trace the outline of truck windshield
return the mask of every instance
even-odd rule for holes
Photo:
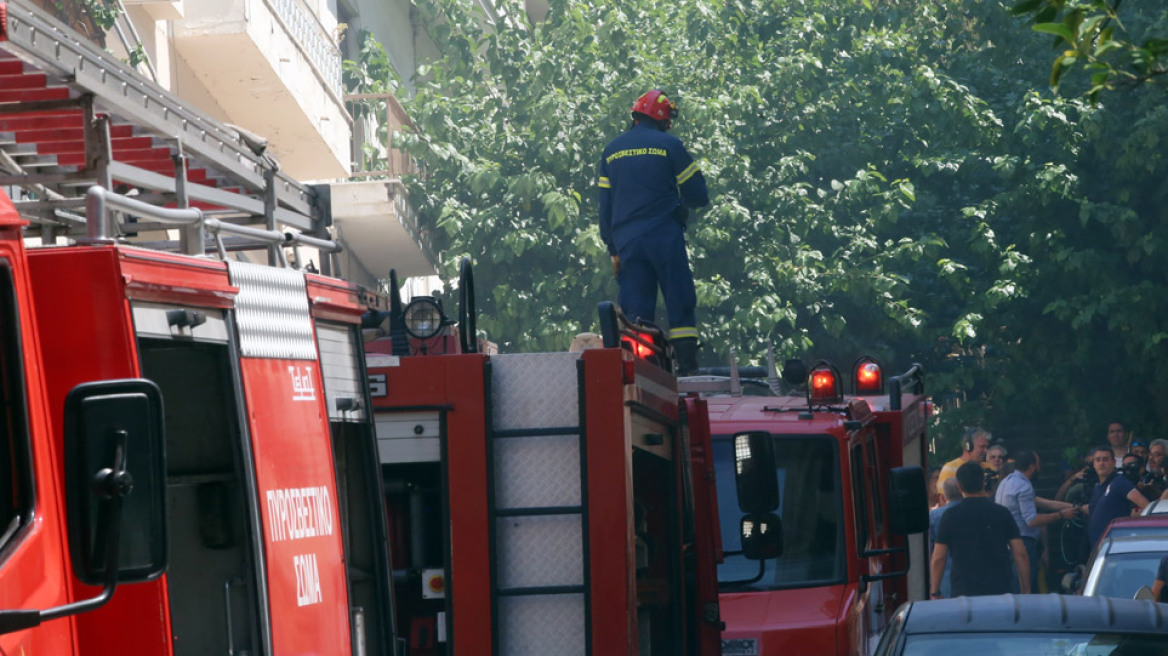
[[[742,513],[739,509],[735,482],[732,435],[714,436],[713,445],[723,546],[727,555],[718,569],[719,582],[724,589],[747,590],[811,587],[840,582],[844,578],[843,527],[838,453],[835,440],[828,436],[775,436],[775,452],[781,503],[776,513],[782,520],[784,550],[780,557],[763,563],[760,577],[760,564],[735,553],[741,550],[740,525]]]

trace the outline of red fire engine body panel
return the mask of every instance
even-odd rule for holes
[[[316,364],[301,361],[246,358],[240,361],[255,455],[257,481],[264,520],[273,646],[275,653],[342,653],[335,636],[348,636],[347,592],[343,566],[344,558],[331,454],[328,441],[298,439],[305,435],[328,435],[327,417]]]
[[[626,610],[636,607],[636,582],[628,573],[635,569],[635,560],[632,463],[633,450],[630,435],[624,424],[624,415],[619,412],[595,412],[588,419],[589,446],[587,468],[590,491],[606,498],[590,499],[591,513],[589,541],[594,592],[592,597],[593,647],[598,654],[636,654],[636,614]],[[586,370],[589,377],[585,385],[585,402],[589,408],[621,408],[624,394],[621,386],[596,384],[605,381],[621,380],[624,373],[620,352],[613,350],[591,350],[582,355],[591,365]]]
[[[31,523],[21,530],[0,552],[0,608],[8,609],[53,607],[68,602],[68,574],[69,560],[65,543],[65,523],[64,504],[59,483],[59,457],[50,444],[50,422],[39,360],[40,347],[32,305],[32,295],[21,231],[24,225],[8,198],[0,191],[0,260],[11,272],[19,326],[0,326],[6,338],[18,337],[22,363],[5,363],[10,367],[19,365],[24,368],[27,429],[35,480],[35,510]],[[0,636],[0,654],[64,654],[74,652],[76,624],[72,618],[64,618],[43,629],[21,631]],[[10,405],[19,398],[17,390],[6,390],[4,397]],[[6,430],[18,428],[10,423]]]
[[[712,472],[700,456],[711,452],[703,402],[695,398],[686,400],[694,428],[684,441],[679,426],[679,403],[673,376],[648,362],[633,359],[621,349],[595,349],[579,355],[579,396],[567,402],[580,403],[585,415],[580,417],[585,454],[581,519],[586,543],[583,581],[588,604],[587,639],[590,654],[639,654],[638,613],[661,595],[675,595],[687,621],[669,625],[668,632],[691,635],[674,643],[688,645],[683,653],[713,656],[718,650],[715,565],[720,547],[717,535],[700,529],[692,542],[676,545],[678,557],[671,566],[681,569],[681,552],[701,562],[689,583],[698,591],[690,598],[680,576],[668,570],[654,571],[638,561],[638,536],[648,533],[664,554],[668,540],[681,540],[683,516],[687,512],[685,478],[695,478],[693,498],[707,504],[700,521],[716,521]],[[382,360],[368,371],[380,390],[372,399],[380,421],[402,412],[440,411],[444,427],[442,448],[449,516],[449,556],[446,594],[451,611],[448,654],[510,653],[495,632],[506,596],[498,587],[500,546],[494,546],[492,515],[492,488],[500,457],[491,455],[491,413],[504,411],[492,401],[501,393],[490,388],[489,366],[503,366],[481,355],[402,356],[388,365]],[[644,527],[636,526],[635,498],[639,496],[668,504]],[[638,450],[651,461],[639,485],[634,475]],[[699,622],[693,603],[709,607],[712,619]],[[673,582],[654,587],[652,580]],[[694,462],[694,472],[683,473]]]
[[[63,435],[64,400],[68,391],[78,384],[93,380],[139,377],[138,357],[117,250],[112,248],[36,250],[29,253],[29,261],[37,303],[38,323],[45,346],[43,354],[54,435]],[[155,581],[120,587],[111,602],[95,611],[77,616],[79,654],[125,653],[170,654],[170,631],[165,577]],[[99,588],[84,586],[69,576],[73,600],[95,596]],[[55,440],[58,462],[63,462],[63,441]],[[43,299],[54,299],[53,304],[46,304]],[[136,627],[134,631],[124,630],[129,625]]]
[[[492,641],[490,609],[492,603],[489,579],[485,574],[491,570],[489,551],[482,547],[489,542],[490,529],[487,499],[486,443],[485,438],[486,420],[483,369],[488,357],[481,355],[460,355],[456,356],[412,357],[400,358],[398,366],[377,369],[385,374],[385,394],[373,397],[374,407],[444,409],[447,430],[446,451],[461,454],[447,462],[450,528],[450,580],[446,581],[446,594],[451,598],[453,631],[449,639],[453,646],[468,649],[473,645],[480,645],[487,654]]]

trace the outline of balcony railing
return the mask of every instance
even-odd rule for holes
[[[321,25],[314,15],[302,6],[298,0],[264,0],[284,24],[290,35],[300,46],[309,60],[319,73],[330,90],[337,95],[341,94],[342,74],[341,53],[335,43],[325,34]]]
[[[393,135],[401,129],[412,130],[413,125],[404,109],[391,93],[364,93],[344,96],[347,108],[355,118],[353,126],[352,156],[353,168],[350,179],[379,178],[400,179],[403,175],[417,173],[416,164],[406,153],[392,147]]]

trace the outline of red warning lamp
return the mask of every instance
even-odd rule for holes
[[[641,359],[650,359],[654,354],[653,349],[649,346],[633,339],[624,339],[623,341],[635,356]]]
[[[883,393],[883,375],[881,366],[871,357],[866,356],[859,359],[853,367],[853,379],[856,395],[878,395]]]
[[[843,397],[842,384],[838,371],[829,363],[821,362],[811,368],[808,379],[808,400],[810,404],[827,404],[841,401]]]

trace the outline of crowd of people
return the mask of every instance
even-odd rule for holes
[[[1133,440],[1121,421],[1108,424],[1107,443],[1089,450],[1081,469],[1071,469],[1052,499],[1036,495],[1034,483],[1043,467],[1039,454],[1032,450],[1009,451],[981,427],[967,428],[963,436],[961,454],[934,472],[933,507],[930,512],[931,598],[1016,593],[1026,594],[1052,588],[1040,572],[1054,573],[1054,560],[1064,569],[1084,562],[1113,519],[1135,514],[1155,499],[1168,499],[1168,474],[1165,470],[1168,440]],[[1168,557],[1164,560],[1155,581],[1148,580],[1158,600],[1168,601]]]

